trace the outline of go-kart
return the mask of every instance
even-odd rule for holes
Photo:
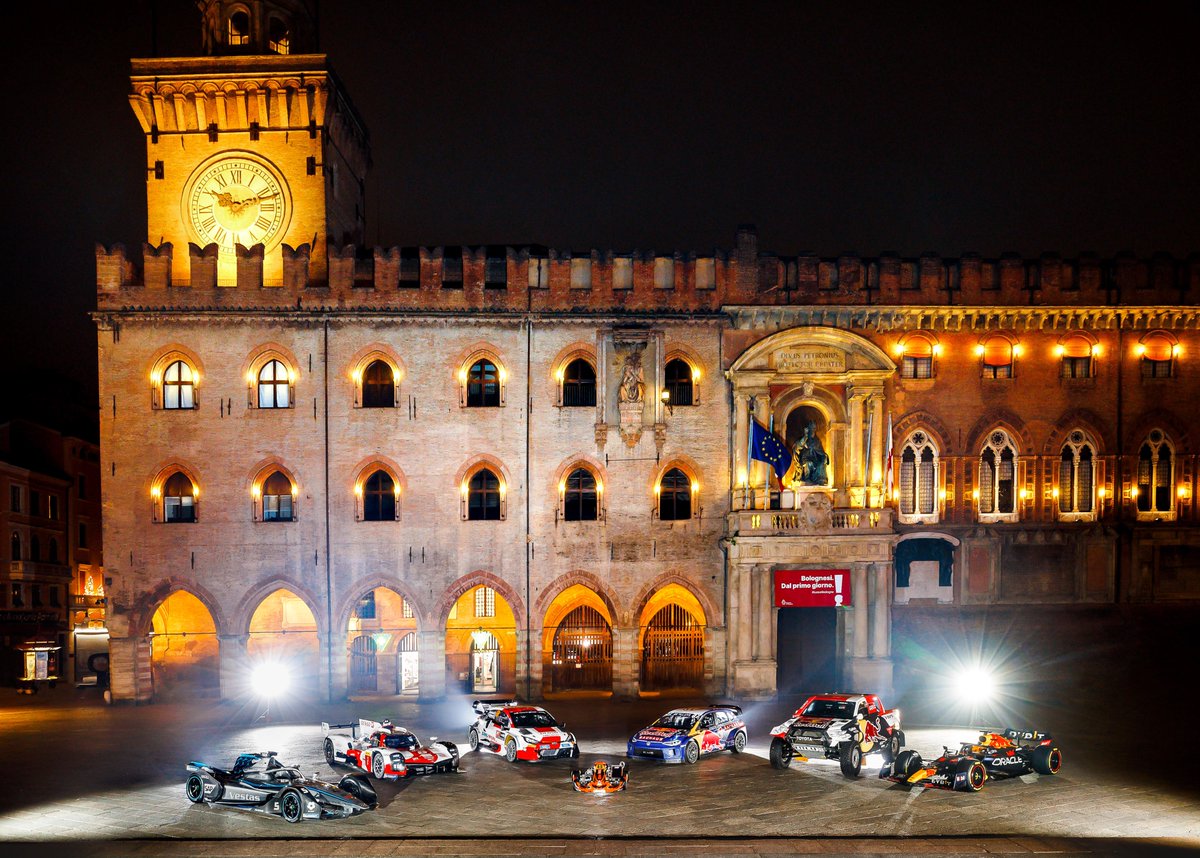
[[[627,786],[628,776],[626,764],[622,762],[610,765],[606,761],[598,760],[588,769],[572,770],[572,781],[575,791],[594,794],[610,794],[624,790]]]

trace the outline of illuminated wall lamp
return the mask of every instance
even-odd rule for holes
[[[1055,356],[1060,357],[1060,358],[1065,355],[1065,347],[1060,344],[1055,346],[1054,351]]]
[[[983,344],[979,344],[974,347],[974,352],[977,357],[983,357],[985,353],[985,348]]]
[[[936,357],[940,357],[942,354],[942,344],[934,344],[932,348],[932,354]]]
[[[1015,357],[1020,357],[1023,353],[1023,348],[1020,344],[1016,344],[1012,346],[1012,355]]]
[[[1098,488],[1098,496],[1102,501],[1106,498],[1108,493],[1106,487],[1102,486]]]
[[[1058,499],[1060,495],[1060,491],[1058,487],[1053,487],[1051,494],[1054,499]]]
[[[1191,496],[1191,491],[1189,486],[1185,485],[1181,485],[1177,487],[1177,497],[1181,500],[1189,500]]]
[[[1172,357],[1178,357],[1182,352],[1182,348],[1180,344],[1177,343],[1172,345],[1171,351]]]
[[[899,341],[893,348],[894,353],[898,356],[903,356],[905,352],[906,348],[905,344]]]
[[[940,501],[945,502],[947,499],[947,491],[944,489],[940,489],[938,495]]]
[[[1091,355],[1095,357],[1101,355],[1102,348],[1099,343],[1094,343],[1096,344],[1092,344],[1090,351]]]
[[[1145,355],[1147,350],[1145,344],[1140,343],[1134,346],[1134,352],[1136,356],[1141,357]]]

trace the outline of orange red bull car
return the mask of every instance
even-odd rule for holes
[[[611,765],[602,760],[598,760],[589,769],[572,771],[573,788],[577,791],[592,794],[610,794],[625,790],[628,779],[628,773],[624,762]]]
[[[1001,732],[983,731],[976,742],[963,743],[957,753],[946,747],[942,756],[926,764],[915,750],[902,750],[892,762],[885,765],[880,774],[881,778],[908,785],[963,791],[979,792],[990,778],[1012,777],[1033,773],[1052,776],[1060,771],[1063,760],[1062,752],[1049,734],[1033,730],[1008,729]]]

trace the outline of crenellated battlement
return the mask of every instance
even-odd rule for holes
[[[708,254],[600,251],[570,252],[531,246],[329,247],[327,280],[310,279],[311,246],[281,246],[282,279],[265,282],[263,245],[236,248],[236,276],[229,282],[218,280],[217,246],[188,245],[189,281],[172,280],[173,245],[143,245],[139,267],[121,244],[96,247],[98,303],[101,310],[152,304],[166,309],[211,307],[380,309],[420,311],[713,313],[728,305],[802,306],[1032,306],[1195,305],[1200,303],[1200,254],[1179,260],[1162,253],[1145,260],[1126,253],[1106,260],[1090,254],[1067,260],[1049,252],[1034,260],[1009,254],[993,260],[970,254],[953,260],[926,253],[914,259],[886,253],[876,258],[760,255],[753,230],[740,229],[734,250]]]

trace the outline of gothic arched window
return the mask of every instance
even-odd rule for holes
[[[690,519],[692,515],[692,482],[684,472],[678,468],[672,468],[662,476],[658,489],[658,506],[659,518],[663,520],[683,520]]]
[[[395,406],[395,375],[391,366],[382,360],[376,360],[368,365],[363,375],[362,386],[362,406],[366,408],[390,408]]]
[[[924,431],[913,432],[906,442],[901,454],[900,471],[900,513],[902,517],[936,516],[937,512],[938,458],[936,449]]]
[[[396,520],[396,484],[390,475],[385,471],[381,469],[374,471],[363,483],[363,519],[369,521],[383,521]]]
[[[575,358],[564,368],[562,380],[562,406],[567,407],[594,407],[596,403],[596,371],[590,362],[583,358]]]
[[[593,521],[598,519],[598,495],[596,478],[588,468],[579,467],[573,470],[566,479],[563,500],[564,505],[563,513],[565,521]]]
[[[673,407],[694,405],[694,375],[692,367],[684,360],[680,358],[675,358],[668,361],[664,367],[665,385],[668,395],[667,402]]]
[[[1058,492],[1059,512],[1064,515],[1091,514],[1095,511],[1096,458],[1094,445],[1082,430],[1073,430],[1061,450]]]
[[[1005,431],[997,429],[989,435],[981,453],[979,462],[978,501],[978,511],[982,516],[1016,517],[1017,479],[1017,461],[1016,448]]]
[[[169,365],[163,373],[162,382],[162,408],[170,410],[191,409],[195,407],[194,396],[194,372],[191,366],[183,360],[176,360]]]
[[[1173,513],[1174,495],[1172,491],[1174,458],[1172,444],[1161,430],[1155,429],[1150,432],[1140,448],[1138,455],[1136,497],[1138,511],[1142,513]]]
[[[501,520],[501,481],[490,469],[482,468],[472,475],[468,483],[467,520]]]
[[[263,409],[278,408],[288,408],[290,403],[290,374],[283,362],[277,359],[272,359],[262,366],[258,374],[258,407]]]

